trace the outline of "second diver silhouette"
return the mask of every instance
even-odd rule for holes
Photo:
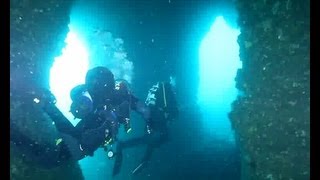
[[[151,123],[153,131],[152,134],[146,134],[140,137],[137,137],[129,140],[123,141],[118,140],[116,149],[115,162],[113,170],[113,176],[117,175],[120,171],[122,165],[123,155],[123,150],[128,148],[135,147],[141,145],[147,145],[146,149],[142,159],[141,159],[139,164],[131,171],[132,175],[135,175],[141,172],[149,163],[155,148],[159,148],[164,143],[168,142],[169,138],[168,122],[174,120],[178,114],[178,109],[175,94],[170,83],[164,82],[159,82],[155,85],[153,85],[149,92],[145,102],[150,108],[151,112],[152,121]]]

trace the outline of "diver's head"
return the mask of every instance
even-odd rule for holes
[[[76,118],[82,119],[86,117],[93,109],[93,104],[92,99],[85,86],[86,85],[78,85],[71,90],[70,95],[73,102],[72,102],[71,106],[70,111],[74,116]]]
[[[115,82],[113,73],[107,68],[105,67],[99,66],[89,70],[86,75],[85,79],[85,83],[88,89],[88,91],[93,97],[100,98],[107,96],[109,96],[113,91],[115,87]]]

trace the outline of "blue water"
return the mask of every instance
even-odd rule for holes
[[[149,29],[133,26],[137,29],[127,29],[127,35],[121,33],[127,21],[121,24],[121,20],[112,8],[112,3],[99,1],[94,2],[79,1],[75,5],[71,14],[70,33],[77,37],[67,42],[64,54],[57,60],[51,71],[51,76],[50,88],[56,96],[58,101],[58,106],[74,125],[78,122],[70,115],[68,107],[71,102],[68,93],[72,87],[83,82],[86,70],[97,65],[104,65],[112,69],[116,76],[130,80],[135,94],[142,99],[146,98],[147,91],[155,81],[175,76],[177,83],[176,91],[180,110],[180,115],[178,119],[170,124],[170,141],[154,150],[150,163],[140,174],[134,176],[130,173],[139,163],[146,149],[145,145],[139,146],[124,150],[123,163],[120,174],[112,178],[112,170],[114,163],[114,159],[108,159],[105,152],[101,149],[96,151],[94,157],[87,157],[79,162],[86,180],[107,179],[229,179],[235,180],[240,178],[240,160],[238,148],[235,143],[234,134],[227,115],[231,108],[231,104],[238,94],[234,80],[237,69],[242,67],[239,58],[239,48],[237,44],[237,37],[240,32],[235,25],[236,17],[233,7],[225,5],[221,8],[213,7],[211,14],[206,9],[203,16],[195,17],[207,21],[202,25],[203,32],[192,39],[178,39],[173,35],[169,43],[165,34],[167,27],[162,27],[163,31],[156,28],[161,13],[147,18],[139,11],[135,21],[142,26],[149,25]],[[144,124],[142,118],[133,113],[132,123],[133,133],[128,135],[120,132],[119,137],[126,140],[144,134]],[[173,57],[175,51],[166,55],[163,51],[170,52],[169,47],[179,44],[176,41],[187,42],[185,46],[192,49],[192,55],[183,47],[178,57]],[[120,51],[117,43],[122,43],[125,48]],[[78,57],[73,55],[79,55],[79,51],[88,53]],[[181,69],[188,69],[188,75]],[[162,34],[152,33],[153,31],[162,32]],[[186,37],[193,37],[190,32]],[[72,77],[65,75],[72,73]],[[145,4],[140,7],[149,6]],[[190,64],[194,65],[190,69]]]

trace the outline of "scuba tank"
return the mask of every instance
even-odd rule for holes
[[[170,83],[164,82],[158,82],[158,83],[154,85],[149,89],[147,97],[145,101],[145,104],[150,107],[150,108],[155,116],[162,114],[165,119],[167,120],[171,120],[175,118],[177,114],[178,110],[177,109],[177,104],[175,99],[175,95],[173,91],[172,86]]]

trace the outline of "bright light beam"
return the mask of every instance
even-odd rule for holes
[[[234,79],[236,75],[237,69],[241,68],[242,65],[239,58],[239,46],[237,42],[237,38],[240,33],[240,30],[230,28],[222,16],[218,16],[211,27],[210,31],[203,40],[200,46],[199,53],[199,73],[200,81],[198,91],[198,102],[202,110],[204,120],[211,134],[213,134],[219,138],[227,139],[233,141],[234,138],[230,123],[227,115],[231,108],[231,104],[235,99],[238,93],[236,88]]]
[[[62,56],[56,57],[50,71],[50,90],[55,96],[57,100],[57,106],[64,115],[71,121],[74,126],[80,121],[78,120],[74,120],[74,116],[69,112],[70,110],[71,101],[70,94],[70,90],[74,87],[79,84],[83,84],[85,80],[85,73],[87,72],[89,63],[88,58],[88,53],[83,43],[79,39],[76,33],[70,30],[65,41],[67,45],[62,51]]]

